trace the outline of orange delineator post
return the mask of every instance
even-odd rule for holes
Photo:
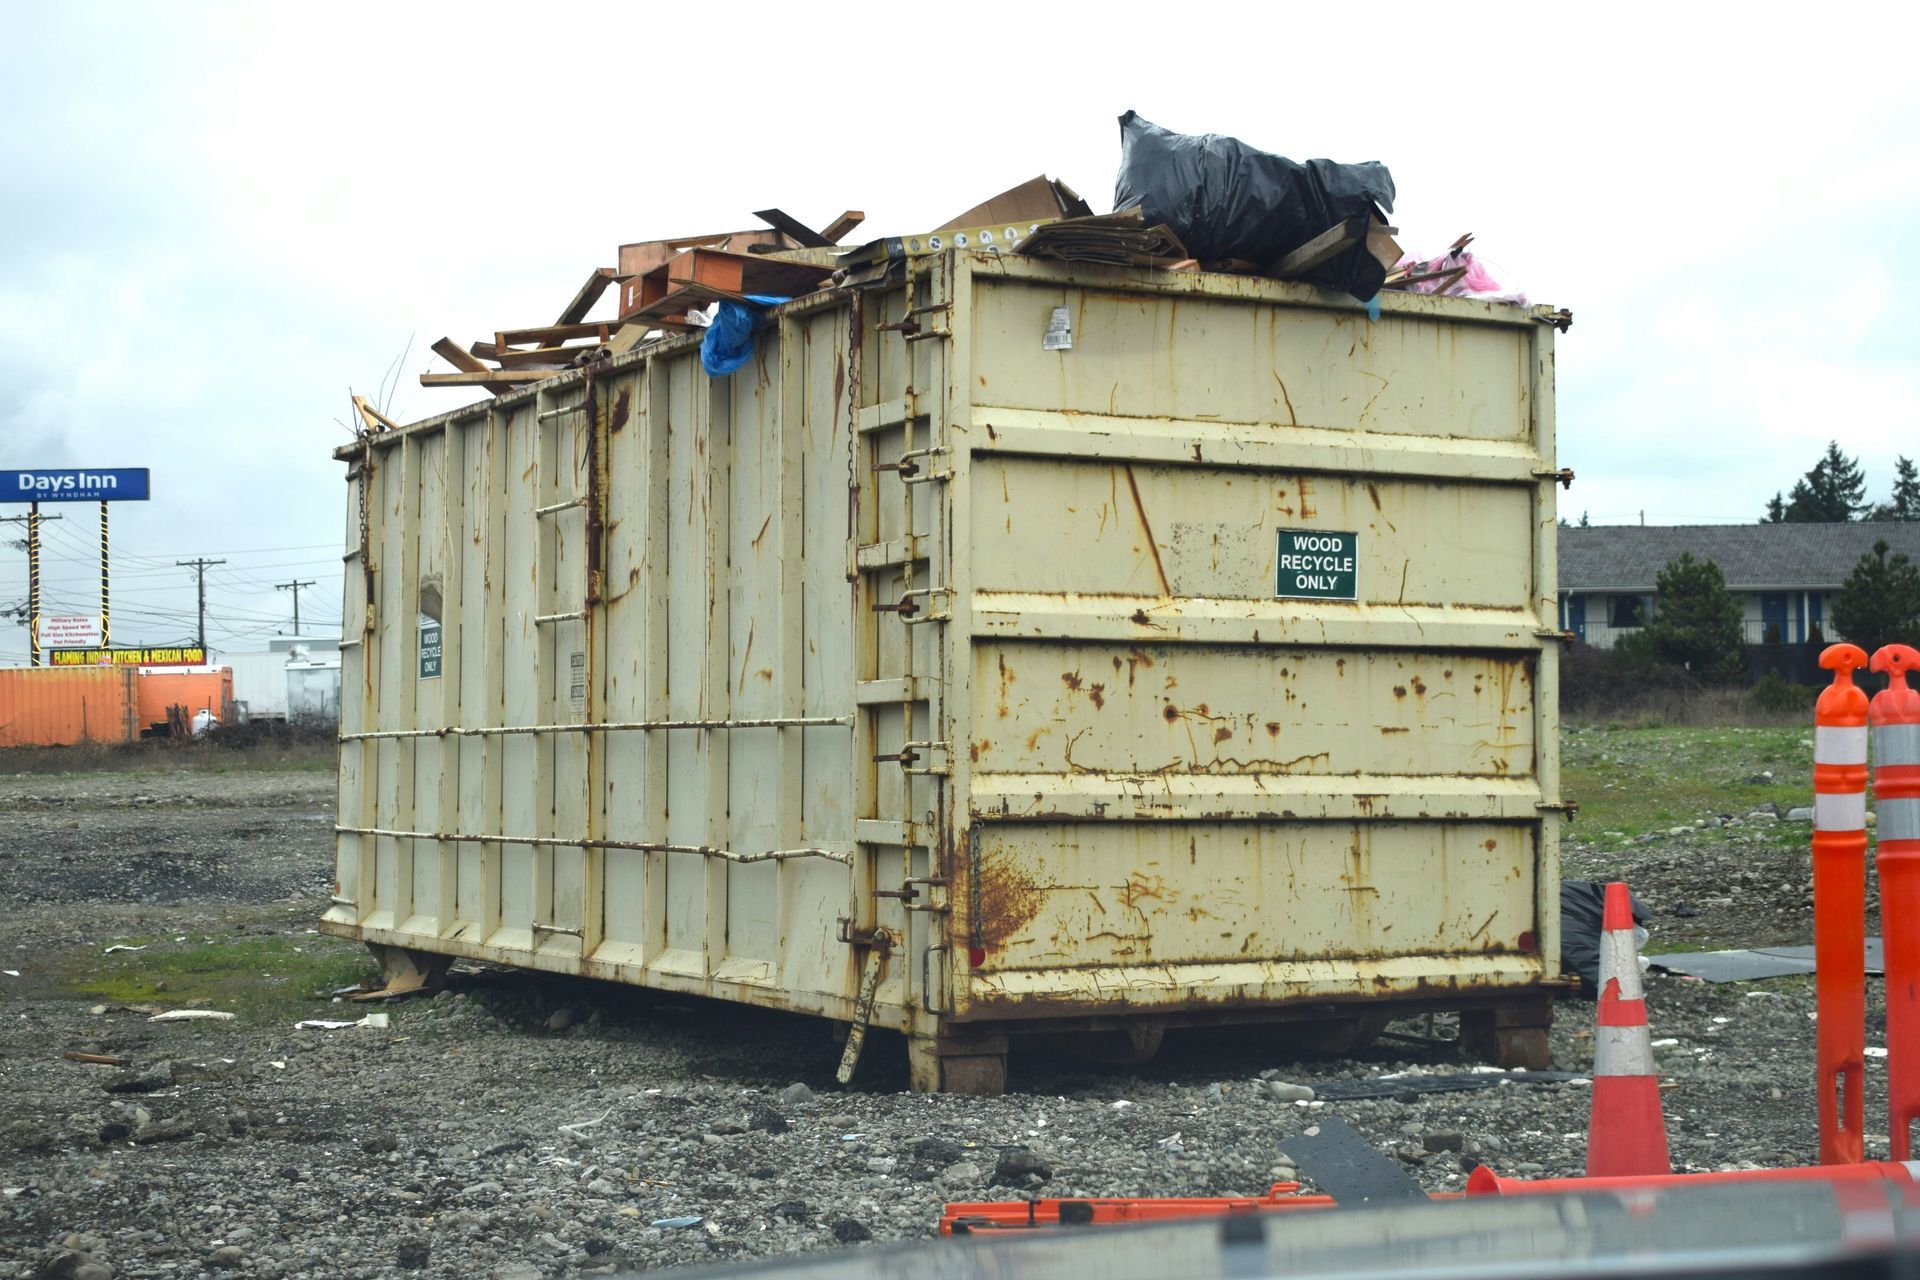
[[[1865,651],[1852,644],[1834,644],[1822,651],[1820,665],[1834,672],[1833,683],[1820,694],[1815,711],[1813,868],[1817,1002],[1816,1052],[1819,1161],[1826,1165],[1856,1163],[1863,1159],[1865,968],[1865,817],[1869,704],[1865,691],[1854,685],[1853,672],[1869,663]]]
[[[1870,710],[1875,755],[1874,782],[1877,841],[1876,868],[1879,876],[1884,950],[1890,1153],[1894,1160],[1910,1159],[1913,1122],[1920,1117],[1920,692],[1907,687],[1907,673],[1920,667],[1920,651],[1905,645],[1887,645],[1872,655],[1871,670],[1888,674],[1888,687],[1871,699]]]
[[[1601,937],[1594,1068],[1592,1077],[1587,1172],[1590,1177],[1670,1174],[1671,1165],[1647,1021],[1643,986],[1634,940],[1630,890],[1624,882],[1612,882],[1606,886]]]

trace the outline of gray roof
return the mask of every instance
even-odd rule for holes
[[[1760,523],[1741,525],[1567,527],[1558,531],[1559,584],[1562,591],[1654,592],[1657,574],[1683,552],[1718,564],[1732,591],[1838,589],[1860,558],[1870,553],[1878,539],[1920,564],[1920,523],[1858,522],[1850,523]]]

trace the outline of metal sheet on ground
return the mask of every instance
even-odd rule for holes
[[[1667,954],[1649,957],[1650,967],[1695,977],[1711,983],[1763,980],[1776,977],[1813,974],[1816,970],[1813,946],[1784,946],[1778,947]],[[1866,940],[1865,956],[1866,972],[1874,977],[1884,974],[1882,939],[1875,937]]]
[[[1381,1153],[1339,1117],[1329,1116],[1310,1129],[1283,1142],[1279,1149],[1343,1208],[1403,1201],[1424,1201],[1429,1198],[1396,1162]]]

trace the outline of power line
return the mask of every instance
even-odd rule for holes
[[[292,591],[293,607],[293,635],[297,636],[301,635],[299,604],[299,593],[303,587],[315,585],[314,580],[300,580],[296,579],[286,583],[274,584],[276,590],[288,590]]]
[[[210,560],[203,557],[198,557],[193,560],[175,562],[180,567],[190,567],[196,570],[198,582],[198,619],[197,634],[198,644],[204,651],[205,645],[206,597],[205,573],[209,566],[227,563],[223,560]]]

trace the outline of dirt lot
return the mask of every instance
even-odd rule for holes
[[[1518,1176],[1580,1172],[1587,1089],[1509,1082],[1479,1092],[1413,1093],[1411,1078],[1472,1068],[1446,1039],[1451,1025],[1400,1024],[1376,1046],[1346,1059],[1308,1059],[1234,1040],[1173,1037],[1150,1067],[1104,1070],[1016,1055],[1011,1095],[998,1099],[906,1095],[897,1043],[875,1038],[854,1090],[831,1084],[837,1048],[824,1025],[765,1013],[515,974],[465,973],[441,996],[390,1005],[388,1029],[295,1030],[300,1018],[359,1018],[366,1008],[329,1003],[325,993],[369,972],[364,953],[311,932],[331,878],[332,776],[319,770],[206,768],[9,774],[0,759],[0,968],[5,1099],[0,1116],[0,1276],[230,1274],[262,1277],[396,1275],[531,1277],[610,1272],[931,1235],[941,1202],[1045,1189],[1056,1195],[1255,1194],[1289,1172],[1275,1144],[1332,1110],[1393,1152],[1428,1189],[1459,1188],[1474,1160]],[[1567,875],[1628,878],[1654,911],[1652,950],[1811,942],[1807,829],[1772,814],[1808,802],[1810,741],[1798,730],[1593,730],[1565,737],[1566,792],[1584,806],[1566,841]],[[1804,978],[1715,986],[1652,974],[1648,992],[1676,1164],[1696,1168],[1805,1162],[1813,1145],[1811,985]],[[1591,1005],[1566,1003],[1552,1035],[1556,1067],[1589,1065]],[[1413,1073],[1402,1092],[1362,1099],[1333,1096],[1391,1073]],[[1869,1060],[1869,1131],[1883,1127],[1883,1061]],[[1322,1091],[1314,1103],[1276,1100],[1261,1074]],[[231,1011],[233,1020],[147,1021],[154,1008]],[[68,1061],[67,1051],[125,1057],[127,1068]],[[1878,988],[1871,992],[1869,1043],[1880,1042]]]

